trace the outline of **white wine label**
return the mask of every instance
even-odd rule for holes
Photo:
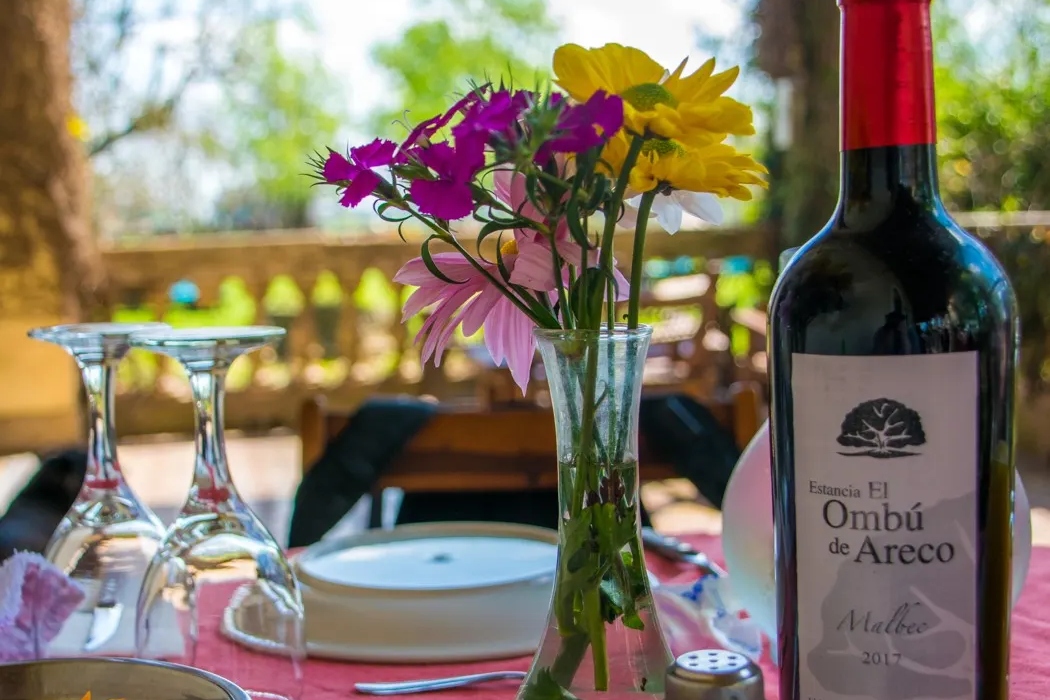
[[[800,700],[876,700],[973,699],[975,695],[975,647],[978,435],[978,357],[976,352],[926,355],[845,357],[796,354],[792,358],[799,661]]]

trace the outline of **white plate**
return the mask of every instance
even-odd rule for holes
[[[454,662],[523,656],[534,652],[545,628],[555,569],[557,533],[549,529],[497,523],[435,523],[399,527],[389,531],[373,531],[319,543],[303,552],[293,563],[302,588],[307,620],[306,633],[310,655],[356,661],[405,663]]]

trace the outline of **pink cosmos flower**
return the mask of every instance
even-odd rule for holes
[[[322,175],[328,183],[343,185],[344,189],[340,202],[344,207],[355,207],[365,198],[373,193],[382,180],[374,171],[377,168],[389,166],[395,161],[396,145],[391,141],[376,139],[371,143],[351,149],[349,159],[334,151],[330,151],[323,168]]]
[[[496,365],[506,363],[516,384],[525,392],[529,381],[536,348],[533,320],[516,306],[493,281],[459,253],[447,252],[432,255],[433,262],[443,275],[456,283],[451,284],[434,275],[420,256],[407,262],[393,278],[397,283],[417,287],[406,302],[403,312],[403,321],[429,307],[434,306],[415,339],[422,342],[421,358],[424,363],[432,358],[437,366],[458,325],[468,337],[483,328],[486,347]],[[501,256],[511,284],[546,294],[553,304],[557,302],[556,281],[549,237],[530,229],[517,229],[501,249]],[[500,171],[495,174],[495,193],[506,203],[524,216],[540,221],[544,217],[529,202],[525,193],[525,177],[519,173]],[[561,225],[552,238],[564,260],[577,264],[582,254],[581,247],[572,240],[566,225]],[[614,271],[618,301],[626,300],[630,285],[620,272]],[[483,260],[478,262],[495,280],[503,280],[503,274],[498,265]],[[588,265],[597,265],[599,250],[590,250]],[[567,271],[562,268],[563,280],[567,280]]]
[[[551,250],[551,239],[534,229],[517,229],[515,233],[519,251],[515,266],[511,272],[510,281],[514,284],[541,291],[553,291],[557,285]],[[526,178],[521,172],[506,170],[494,171],[494,191],[497,197],[523,216],[536,221],[543,221],[543,214],[535,208],[529,200],[526,191]],[[567,223],[560,221],[554,233],[553,241],[563,263],[580,264],[582,256],[582,247],[571,238]],[[618,302],[626,300],[629,292],[629,283],[616,267],[614,262],[613,274],[616,285]],[[588,266],[597,265],[600,249],[593,248],[588,251]],[[567,281],[567,272],[562,270],[563,281]],[[522,240],[528,241],[526,245],[522,245]]]
[[[435,305],[416,338],[416,342],[423,341],[421,358],[424,363],[433,357],[435,366],[440,366],[441,357],[457,326],[461,326],[465,335],[469,336],[484,328],[484,342],[495,364],[506,363],[516,384],[525,392],[529,381],[535,350],[535,341],[532,334],[535,323],[508,299],[502,291],[460,254],[451,252],[433,254],[432,259],[440,271],[459,284],[449,284],[433,275],[421,258],[415,258],[404,265],[394,277],[395,282],[418,287],[407,300],[403,312],[404,321],[431,305]],[[505,266],[513,270],[519,254],[508,244],[503,260]],[[502,276],[497,265],[481,261],[486,270],[498,280]]]

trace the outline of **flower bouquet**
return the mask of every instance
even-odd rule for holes
[[[602,693],[659,695],[670,655],[660,633],[642,553],[637,462],[637,420],[643,366],[651,330],[638,324],[645,238],[651,217],[672,234],[682,225],[683,210],[715,224],[721,220],[720,198],[751,199],[750,185],[762,185],[763,166],[725,142],[727,136],[754,134],[751,109],[724,94],[737,77],[737,68],[715,74],[713,59],[687,75],[684,62],[669,72],[640,50],[612,44],[593,50],[570,44],[556,50],[552,66],[560,91],[515,89],[502,85],[476,85],[447,111],[415,126],[400,144],[380,139],[342,153],[331,151],[314,161],[318,180],[338,188],[343,206],[355,207],[371,197],[378,216],[399,226],[412,221],[426,230],[419,255],[400,270],[394,280],[416,288],[404,306],[405,319],[430,309],[416,340],[422,342],[422,360],[438,364],[457,327],[468,336],[481,330],[494,362],[505,363],[524,392],[538,346],[549,382],[557,430],[560,508],[559,555],[548,629],[518,698],[561,698]],[[620,271],[613,254],[617,226],[634,231],[628,281]],[[474,222],[470,241],[463,232]]]

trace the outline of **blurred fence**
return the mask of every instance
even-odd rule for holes
[[[300,403],[310,394],[325,393],[333,403],[350,406],[379,393],[428,394],[447,400],[473,400],[499,383],[477,347],[481,337],[458,337],[439,368],[422,367],[412,340],[423,318],[401,322],[400,307],[408,291],[391,280],[402,264],[419,253],[418,246],[403,242],[394,233],[340,238],[316,230],[186,237],[154,237],[111,245],[103,254],[120,303],[113,313],[115,320],[163,320],[177,326],[267,323],[286,327],[290,333],[280,347],[238,360],[230,372],[227,423],[234,428],[259,429],[294,425]],[[692,382],[698,393],[715,393],[735,379],[765,377],[763,307],[774,277],[768,260],[774,257],[770,232],[757,229],[683,232],[673,236],[656,231],[649,237],[643,319],[656,327],[650,373],[652,383]],[[192,426],[187,382],[175,364],[138,350],[121,367],[117,415],[122,435],[188,431]],[[629,239],[617,240],[617,261],[626,269],[630,264]]]
[[[316,230],[206,236],[162,236],[110,245],[104,254],[120,303],[113,316],[120,320],[164,320],[175,325],[238,325],[269,322],[289,329],[287,341],[279,348],[239,360],[231,372],[227,423],[236,428],[259,429],[294,425],[300,402],[309,395],[323,392],[335,403],[351,406],[377,393],[429,394],[445,400],[475,400],[480,392],[491,390],[493,372],[476,349],[481,338],[457,338],[441,368],[421,367],[412,340],[423,319],[400,320],[400,306],[408,291],[391,281],[396,270],[419,250],[392,233],[340,238]],[[651,234],[646,267],[645,320],[657,328],[650,374],[657,383],[693,382],[700,393],[716,392],[736,379],[764,378],[764,307],[774,277],[770,262],[776,259],[775,238],[766,228]],[[1022,311],[1022,440],[1050,453],[1050,437],[1044,447],[1041,427],[1050,414],[1050,211],[1018,214],[972,213],[955,216],[989,245],[1011,275]],[[122,435],[189,431],[188,387],[178,368],[146,353],[136,353],[122,366],[118,410]],[[631,263],[627,240],[617,240],[617,259],[624,269]]]

